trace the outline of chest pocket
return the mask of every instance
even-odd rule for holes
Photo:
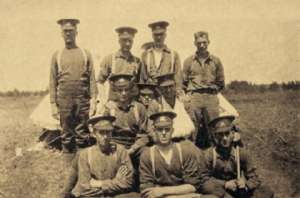
[[[131,64],[130,62],[130,67],[132,67],[132,71],[133,72],[129,73],[135,76],[137,73],[139,68],[138,67],[138,62],[136,57],[134,57],[134,60]],[[112,58],[111,63],[112,61],[111,68],[111,74],[115,74],[117,72],[116,67],[116,53],[112,55]],[[131,71],[127,71],[124,73],[128,72],[127,73]]]

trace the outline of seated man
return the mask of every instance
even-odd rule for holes
[[[121,145],[111,143],[111,137],[114,129],[112,123],[116,118],[112,116],[95,116],[89,119],[88,124],[92,124],[92,132],[95,136],[97,141],[96,145],[87,148],[80,151],[78,159],[78,180],[76,185],[72,192],[72,197],[108,197],[117,195],[128,192],[131,189],[133,181],[133,169],[131,161],[127,152]]]
[[[161,97],[158,99],[159,103],[154,103],[149,106],[148,110],[151,114],[160,111],[160,109],[163,109],[175,112],[177,116],[174,121],[174,132],[172,136],[172,137],[176,139],[189,138],[192,136],[195,131],[195,128],[193,123],[190,117],[186,111],[184,105],[181,101],[177,99],[176,95],[175,78],[174,73],[167,73],[169,74],[165,74],[158,76],[157,75],[158,89],[159,93]]]
[[[257,197],[269,198],[274,197],[273,192],[266,186],[262,186],[260,181],[256,173],[256,169],[251,162],[248,154],[244,149],[240,149],[238,145],[234,145],[234,126],[233,124],[234,116],[219,116],[209,122],[209,127],[212,132],[215,143],[215,147],[209,149],[205,151],[205,161],[207,168],[209,171],[210,179],[205,182],[203,186],[203,191],[207,193],[211,193],[219,197],[225,198],[252,197]]]
[[[155,113],[149,117],[153,122],[154,128],[154,132],[156,136],[156,141],[155,145],[144,150],[140,158],[140,168],[139,166],[141,196],[146,198],[159,197],[180,197],[184,198],[189,197],[200,197],[197,193],[205,179],[202,175],[205,171],[202,172],[198,159],[200,150],[190,141],[182,141],[178,143],[172,143],[173,124],[173,120],[176,116],[176,114],[169,111]],[[215,196],[201,195],[201,197],[214,197]]]

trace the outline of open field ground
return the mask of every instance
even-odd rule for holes
[[[227,94],[226,96],[238,110],[240,114],[239,126],[242,130],[243,138],[246,145],[251,151],[259,173],[263,181],[271,186],[276,193],[276,197],[281,198],[300,197],[300,173],[299,169],[300,159],[300,135],[299,131],[300,125],[300,92],[275,92],[277,93],[249,94]],[[40,97],[7,98],[0,98],[0,198],[4,197],[11,198],[57,198],[59,193],[62,188],[64,178],[67,173],[67,161],[64,156],[57,152],[53,152],[48,150],[44,150],[37,152],[25,150],[35,144],[41,132],[41,129],[33,125],[28,117],[41,99]],[[17,157],[15,152],[17,147],[22,148],[23,155]]]

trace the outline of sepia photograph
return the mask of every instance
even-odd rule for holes
[[[54,0],[0,0],[0,124],[0,198],[204,198],[300,198],[300,0],[251,0],[247,1],[231,0]]]

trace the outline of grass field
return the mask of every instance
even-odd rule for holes
[[[300,136],[299,132],[300,124],[300,92],[279,92],[275,93],[253,94],[229,94],[226,96],[234,105],[238,110],[240,114],[239,126],[242,130],[243,137],[246,147],[250,149],[262,180],[271,186],[278,198],[282,198],[299,197],[300,177],[299,167],[300,161]],[[11,198],[57,198],[62,187],[64,179],[68,172],[68,165],[64,156],[58,153],[47,150],[43,150],[38,152],[31,151],[31,152],[25,150],[34,145],[40,135],[41,129],[33,125],[28,117],[38,103],[42,99],[39,97],[28,97],[24,98],[0,98],[0,198],[4,197]],[[23,156],[16,156],[15,153],[16,148],[22,148]]]

